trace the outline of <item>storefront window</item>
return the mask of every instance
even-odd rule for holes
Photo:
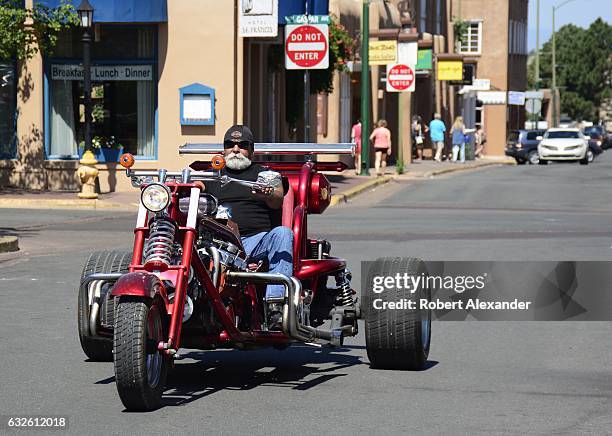
[[[16,119],[15,115],[16,103],[15,67],[14,63],[6,63],[0,62],[0,158],[14,158],[15,154],[16,140],[15,142],[16,127],[15,123]]]
[[[155,157],[154,139],[157,79],[155,73],[155,28],[150,26],[123,28],[116,26],[101,27],[99,41],[92,43],[92,137],[97,138],[104,144],[112,141],[123,146],[123,150],[142,157]],[[53,56],[47,60],[46,68],[49,87],[49,122],[48,155],[52,158],[75,157],[84,140],[84,123],[83,70],[78,57],[82,51],[80,39],[75,36],[79,32],[73,32],[62,36]]]

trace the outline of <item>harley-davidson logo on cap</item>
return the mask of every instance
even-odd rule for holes
[[[236,139],[243,137],[242,136],[242,132],[237,130],[231,133],[231,136]]]

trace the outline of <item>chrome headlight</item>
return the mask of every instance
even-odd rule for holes
[[[218,206],[218,201],[215,197],[210,194],[206,193],[201,193],[198,202],[198,214],[206,216],[212,216],[216,213]],[[187,214],[189,210],[190,198],[186,197],[179,200],[179,209],[182,213]]]
[[[167,187],[158,183],[152,183],[142,190],[141,197],[141,201],[145,208],[152,212],[157,212],[161,211],[167,207],[170,201],[171,193]]]

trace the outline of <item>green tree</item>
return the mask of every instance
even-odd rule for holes
[[[556,32],[557,86],[560,90],[561,98],[561,111],[578,120],[597,120],[597,111],[603,100],[612,96],[610,88],[610,79],[612,75],[612,26],[598,17],[587,30],[570,24],[562,27]],[[552,38],[542,46],[540,54],[540,88],[550,88],[552,84]],[[531,88],[535,87],[535,62],[530,62],[528,69],[528,81]]]
[[[32,9],[23,8],[23,0],[0,0],[0,60],[9,60],[13,59],[26,60],[34,56],[39,50],[44,53],[50,52],[57,42],[57,36],[59,32],[72,26],[78,24],[78,17],[73,6],[67,0],[63,0],[58,8],[51,8],[45,5],[35,2]]]

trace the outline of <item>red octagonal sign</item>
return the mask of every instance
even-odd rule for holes
[[[387,91],[394,92],[408,91],[412,92],[415,88],[415,75],[414,68],[405,64],[396,64],[387,66],[387,85],[386,87]]]
[[[325,69],[329,66],[328,43],[328,26],[326,25],[309,24],[311,25],[287,25],[285,46],[286,54],[286,69]]]

